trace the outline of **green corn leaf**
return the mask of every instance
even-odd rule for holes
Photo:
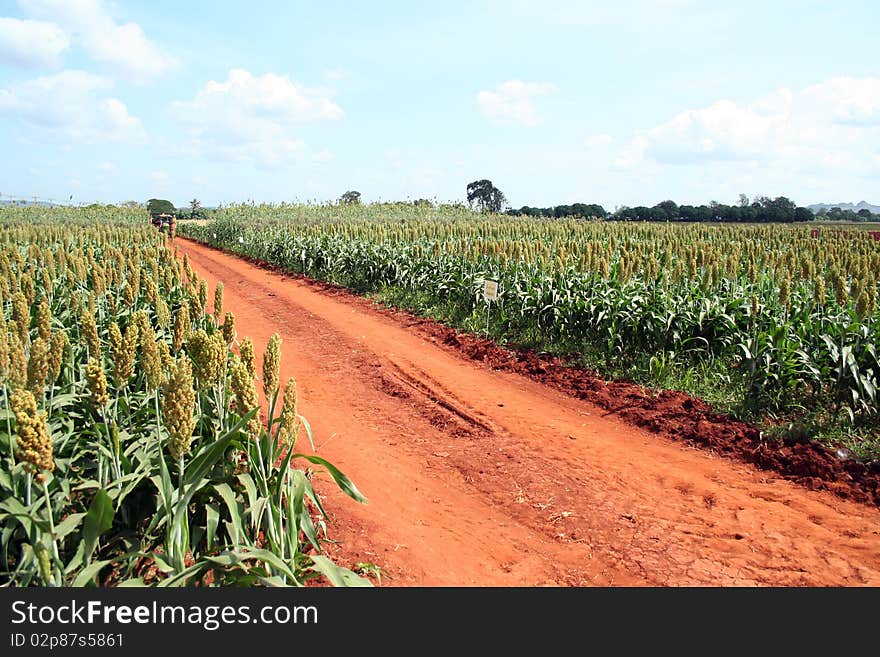
[[[137,588],[146,587],[147,585],[141,577],[136,577],[128,579],[122,581],[117,584],[117,587],[122,588]]]
[[[326,557],[319,555],[314,555],[311,557],[312,563],[310,569],[323,575],[328,579],[333,586],[340,587],[373,587],[372,583],[366,578],[360,576],[348,569],[339,566]]]
[[[72,584],[75,587],[84,587],[93,583],[94,578],[98,575],[100,571],[108,565],[114,562],[112,558],[91,563],[78,572]]]
[[[83,519],[87,515],[84,513],[75,513],[70,515],[55,525],[55,538],[62,541],[66,536],[79,527]]]
[[[231,524],[232,530],[230,537],[233,543],[239,544],[244,540],[245,534],[243,527],[243,509],[241,504],[237,499],[235,494],[229,485],[225,483],[215,484],[214,489],[221,497],[226,505],[230,515],[230,521],[227,525]]]
[[[330,474],[342,491],[357,501],[363,503],[367,503],[367,498],[363,496],[352,481],[332,464],[323,458],[313,455],[298,453],[293,455],[293,458],[302,458],[314,464],[323,466]]]
[[[206,512],[206,547],[208,551],[212,551],[220,516],[219,508],[215,503],[209,503],[205,506]]]
[[[96,492],[89,509],[83,521],[83,558],[85,562],[89,562],[102,534],[111,528],[113,522],[114,512],[112,500],[104,490],[100,489]]]
[[[236,476],[245,489],[247,496],[247,505],[246,509],[251,511],[251,526],[255,531],[258,520],[254,512],[258,499],[258,495],[255,483],[249,473],[243,473]]]
[[[306,418],[298,414],[297,416],[305,430],[310,444],[313,451],[317,451],[315,444],[312,430],[310,424]]]

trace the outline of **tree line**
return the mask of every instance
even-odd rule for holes
[[[172,202],[166,199],[160,199],[152,198],[147,201],[146,206],[147,210],[153,215],[164,214],[174,215],[180,218],[189,218],[196,219],[205,217],[200,201],[195,198],[190,201],[188,207],[176,208]]]
[[[622,221],[704,222],[760,223],[765,222],[784,223],[805,222],[814,219],[812,211],[805,207],[800,207],[786,197],[771,198],[760,196],[751,201],[742,194],[737,205],[725,205],[713,201],[707,205],[679,205],[671,200],[665,200],[651,207],[645,206],[621,207],[609,213],[601,205],[580,203],[542,208],[524,206],[518,209],[509,209],[505,214],[517,216],[550,217],[554,218],[571,217],[595,218]]]
[[[669,199],[652,206],[622,206],[609,213],[602,205],[593,203],[577,203],[544,207],[523,206],[519,208],[509,208],[505,195],[488,178],[470,182],[465,189],[468,206],[482,212],[541,218],[590,218],[619,221],[764,223],[784,223],[807,222],[815,219],[852,222],[880,222],[880,215],[863,208],[857,212],[837,207],[822,209],[816,215],[808,207],[800,207],[785,196],[773,198],[758,196],[751,200],[741,193],[737,204],[728,205],[715,202],[699,205],[680,205]],[[176,209],[171,202],[163,199],[150,199],[146,205],[152,213],[163,212],[196,218],[205,216],[198,199],[192,199],[189,208]],[[341,204],[358,205],[362,203],[360,191],[348,190],[337,200]],[[428,198],[405,202],[417,206],[434,206]]]
[[[602,205],[596,204],[577,203],[569,205],[561,205],[542,208],[536,207],[524,206],[518,209],[507,209],[506,214],[513,216],[522,216],[551,218],[582,217],[608,218],[608,214]]]
[[[880,214],[871,212],[868,208],[862,208],[857,211],[850,209],[842,209],[839,207],[833,207],[829,209],[823,208],[818,211],[815,218],[819,220],[830,221],[857,222],[880,222]]]

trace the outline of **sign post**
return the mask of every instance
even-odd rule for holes
[[[498,282],[486,279],[484,280],[483,293],[483,297],[487,304],[487,311],[486,336],[488,339],[489,321],[491,305],[492,301],[497,301],[498,295],[498,289],[499,285]]]

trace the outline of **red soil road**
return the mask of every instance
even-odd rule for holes
[[[346,472],[370,501],[362,506],[336,490],[326,475],[315,476],[330,517],[331,555],[342,564],[373,563],[383,570],[382,585],[526,586],[545,585],[880,585],[880,510],[821,491],[813,491],[749,465],[686,446],[625,423],[600,408],[517,374],[491,370],[408,328],[403,321],[352,295],[330,293],[304,281],[262,268],[194,242],[178,239],[175,244],[212,288],[220,280],[225,286],[224,309],[234,312],[239,336],[251,336],[260,359],[272,332],[282,336],[282,381],[296,377],[301,411],[312,424],[319,453]]]

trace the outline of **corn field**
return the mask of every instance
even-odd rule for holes
[[[313,440],[307,420],[298,413],[295,380],[279,381],[282,346],[275,335],[258,365],[251,340],[236,334],[234,314],[223,311],[222,283],[214,291],[210,307],[207,286],[148,223],[145,211],[44,208],[0,211],[4,228],[0,242],[0,459],[0,584],[9,586],[254,585],[279,586],[302,585],[317,577],[336,585],[363,585],[369,582],[322,555],[327,517],[311,481],[325,475],[356,501],[365,500],[352,482],[324,458],[296,451],[297,439]],[[268,408],[261,408],[257,381],[264,391]]]
[[[244,206],[216,213],[214,222],[202,226],[182,225],[180,233],[225,249],[388,300],[473,331],[487,331],[496,340],[576,355],[585,364],[653,385],[676,383],[688,388],[690,377],[701,378],[703,391],[715,387],[730,409],[745,417],[790,418],[808,416],[811,423],[876,434],[880,407],[877,390],[880,367],[878,352],[877,278],[880,273],[880,244],[865,231],[777,225],[682,225],[484,217],[454,209],[444,212],[435,208],[407,210],[325,208],[322,222],[317,208]],[[480,292],[486,278],[500,282],[500,297],[488,310]]]

